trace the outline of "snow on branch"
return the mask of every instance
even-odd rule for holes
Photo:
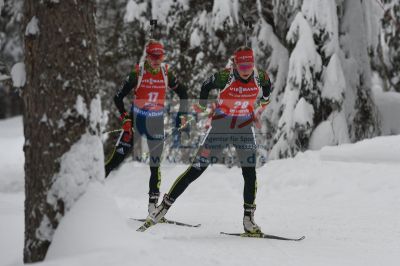
[[[312,72],[320,72],[322,65],[321,58],[316,49],[311,28],[300,11],[296,16],[292,24],[287,35],[287,42],[294,44],[295,42],[295,47],[290,57],[288,78],[293,85],[299,88],[302,83],[304,83],[308,86],[312,86],[314,77]]]
[[[303,2],[302,9],[301,9],[304,16],[310,23],[312,25],[313,33],[316,35],[326,35],[327,41],[324,42],[323,50],[327,57],[340,50],[339,44],[338,29],[339,29],[338,24],[337,7],[335,1],[329,0],[308,0]]]
[[[232,26],[239,21],[238,14],[238,0],[214,0],[214,3],[212,13],[213,19],[212,26],[214,30],[221,29],[223,29],[224,23],[228,23],[229,26]]]
[[[33,35],[31,36],[38,35],[40,33],[39,26],[39,19],[35,16],[33,16],[27,25],[25,31],[25,36],[28,36]]]

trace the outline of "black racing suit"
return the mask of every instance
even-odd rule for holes
[[[243,194],[244,200],[244,206],[255,208],[255,200],[257,187],[256,180],[256,141],[253,126],[253,122],[254,116],[250,117],[232,116],[221,114],[217,109],[214,114],[212,119],[211,126],[205,137],[201,143],[194,160],[188,169],[176,179],[168,194],[169,198],[174,201],[183,193],[185,189],[205,171],[209,164],[218,162],[218,156],[213,156],[221,153],[222,149],[230,145],[234,146],[238,156],[242,170],[242,174],[244,179],[244,190]],[[204,82],[201,89],[200,98],[200,105],[205,107],[210,90],[215,89],[222,90],[226,86],[230,72],[226,69],[213,75]],[[271,89],[271,83],[267,74],[262,71],[258,71],[259,75],[259,83],[262,90],[262,97],[269,100]],[[244,83],[248,82],[252,79],[254,74],[247,80],[242,80],[236,71],[234,72],[235,79],[239,80]]]
[[[133,122],[134,133],[138,133],[142,136],[146,136],[149,152],[149,161],[151,174],[149,184],[149,194],[159,193],[159,190],[161,179],[160,169],[161,157],[164,146],[164,112],[160,115],[153,116],[151,113],[139,109],[132,105],[130,112]],[[133,144],[133,138],[126,138],[127,132],[122,131],[112,155],[105,165],[106,178],[111,171],[119,165],[132,150]],[[121,87],[117,92],[114,98],[115,104],[121,115],[126,112],[124,105],[123,100],[133,89],[137,87],[138,77],[137,68],[135,68],[128,76]],[[185,114],[187,111],[187,97],[188,99],[186,88],[178,80],[174,72],[169,69],[168,72],[168,87],[176,93],[180,99],[180,105],[179,114]],[[153,71],[149,65],[146,62],[144,66],[147,72],[158,73]]]

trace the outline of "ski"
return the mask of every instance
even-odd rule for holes
[[[175,225],[180,226],[188,227],[192,227],[196,228],[201,226],[201,224],[190,224],[177,221],[165,219],[166,218],[162,218],[158,223],[162,223]],[[146,223],[146,219],[131,218],[129,219],[137,221]],[[149,225],[145,230],[151,226],[153,225]]]
[[[135,231],[142,232],[144,232],[145,231],[152,226],[156,224],[150,219],[147,220],[143,221],[145,222]]]
[[[232,233],[220,232],[220,234],[234,236],[246,237],[257,238],[274,239],[278,240],[295,241],[300,241],[306,238],[303,236],[299,238],[289,238],[278,236],[261,233],[253,233],[255,234],[247,233]]]

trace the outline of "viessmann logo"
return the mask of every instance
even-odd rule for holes
[[[144,79],[143,82],[146,83],[164,83],[164,80],[160,79],[154,79],[150,78],[148,79]]]
[[[240,59],[252,59],[253,57],[254,56],[244,55],[237,58]]]
[[[248,87],[250,88],[244,87],[233,87],[235,88],[231,88],[230,90],[236,92],[238,92],[240,94],[244,92],[253,92],[259,89],[256,87]]]

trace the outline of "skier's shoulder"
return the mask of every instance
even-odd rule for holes
[[[215,83],[221,87],[224,87],[229,80],[229,78],[231,74],[231,69],[229,68],[223,68],[225,69],[221,69],[214,74],[215,79]]]
[[[169,79],[175,79],[177,77],[176,68],[171,65],[168,63],[162,63],[161,66],[163,72],[164,70],[167,75]]]
[[[260,68],[256,68],[256,69],[258,73],[258,75],[261,81],[265,81],[270,79],[269,78],[268,74],[265,69]]]
[[[128,76],[130,80],[135,80],[139,76],[140,70],[140,63],[135,63],[131,68],[131,69]]]
[[[221,79],[222,80],[228,80],[229,76],[231,72],[231,68],[224,68],[222,69],[217,72],[219,76]]]
[[[270,79],[268,74],[266,70],[260,68],[256,68],[260,84],[263,85],[268,84],[266,83],[270,83]]]

